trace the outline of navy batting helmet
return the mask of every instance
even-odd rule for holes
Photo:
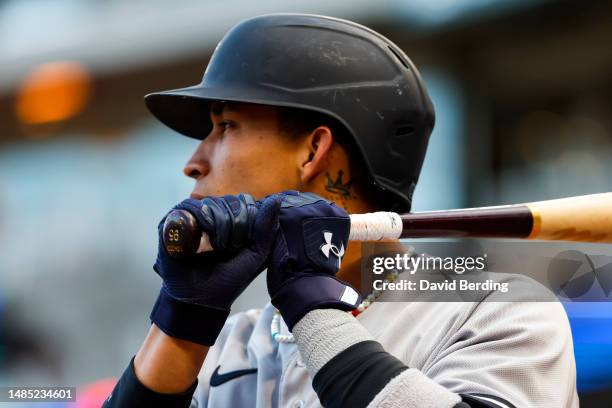
[[[430,134],[434,125],[434,110],[420,75],[410,60],[394,43],[371,29],[349,21],[323,16],[296,14],[273,14],[248,19],[233,27],[220,42],[214,52],[200,84],[190,87],[149,94],[145,98],[148,108],[163,123],[182,134],[199,139],[205,138],[212,128],[207,106],[214,101],[230,101],[298,108],[319,112],[331,116],[342,124],[352,135],[374,185],[396,197],[396,210],[410,210],[412,194],[420,173]]]

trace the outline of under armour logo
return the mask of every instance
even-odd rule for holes
[[[336,245],[332,244],[333,232],[323,231],[323,234],[325,242],[320,248],[323,253],[328,260],[330,256],[330,252],[334,254],[338,259],[338,269],[341,265],[341,259],[343,256],[345,251],[344,246],[342,242],[341,243],[340,250]]]

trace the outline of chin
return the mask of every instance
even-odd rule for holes
[[[248,193],[250,192],[245,190],[239,191],[232,189],[220,189],[215,191],[194,191],[190,194],[190,198],[200,200],[204,198],[213,196],[218,197],[226,195],[237,195],[241,193]]]

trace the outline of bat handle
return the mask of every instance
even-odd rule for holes
[[[351,214],[350,217],[351,224],[349,236],[349,241],[376,241],[388,239],[399,239],[403,230],[403,221],[399,214],[392,212],[376,212],[361,214]]]

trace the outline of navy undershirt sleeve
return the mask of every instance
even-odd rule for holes
[[[188,408],[191,403],[192,397],[198,384],[197,380],[189,389],[182,393],[176,394],[166,394],[158,393],[149,389],[142,384],[135,375],[133,363],[134,359],[133,357],[129,365],[124,372],[110,395],[101,407],[104,408],[121,408],[128,407],[132,408],[151,407],[149,408],[174,407],[179,408],[183,407]]]

